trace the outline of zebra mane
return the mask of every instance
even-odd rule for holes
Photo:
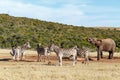
[[[21,48],[26,48],[26,45],[29,43],[26,43],[22,45]]]
[[[60,49],[60,47],[54,44],[52,44],[54,47],[58,49],[59,47]]]
[[[27,42],[21,46],[18,46],[22,48],[20,49],[27,49],[29,47],[27,47],[29,44],[29,42]]]
[[[78,48],[76,44],[73,48]]]

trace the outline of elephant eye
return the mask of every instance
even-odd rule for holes
[[[90,37],[88,40],[89,41],[91,41]]]

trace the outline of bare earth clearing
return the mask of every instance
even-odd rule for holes
[[[57,58],[55,54],[52,54],[50,58],[51,60],[51,64],[48,64],[48,63],[47,59],[46,62],[36,62],[37,60],[37,52],[35,51],[27,51],[25,57],[25,58],[27,58],[22,61],[14,61],[12,60],[12,56],[9,54],[10,50],[2,49],[0,49],[0,80],[89,80],[120,80],[120,53],[115,53],[114,55],[114,59],[111,60],[107,59],[108,55],[109,54],[105,52],[103,55],[104,55],[104,58],[99,61],[96,60],[96,52],[91,52],[90,55],[90,60],[89,64],[84,64],[80,63],[84,60],[82,58],[78,58],[78,61],[76,65],[74,66],[72,66],[72,60],[70,59],[63,59],[63,66],[61,67],[58,66],[58,62]]]

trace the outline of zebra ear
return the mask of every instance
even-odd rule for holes
[[[25,43],[25,44],[29,44],[29,43],[28,39]]]
[[[38,43],[39,47],[41,44],[42,43]]]
[[[63,48],[64,43],[62,42],[60,45],[61,48]]]
[[[27,40],[27,42],[30,42],[30,40]]]
[[[76,45],[73,47],[77,50],[79,50],[78,46]]]
[[[50,44],[53,44],[53,42],[54,41],[50,40]]]
[[[41,46],[41,43],[37,43],[37,46]]]

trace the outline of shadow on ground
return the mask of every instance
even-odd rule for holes
[[[0,59],[0,61],[9,61],[13,59],[10,58],[4,58]]]

